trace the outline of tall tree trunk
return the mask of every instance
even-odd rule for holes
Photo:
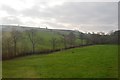
[[[16,41],[14,44],[14,55],[17,56],[16,49]]]
[[[82,38],[82,45],[84,45],[84,40]]]
[[[64,48],[68,47],[66,45],[66,41],[64,41]]]
[[[33,48],[32,52],[34,55],[35,51],[35,44],[33,42]]]

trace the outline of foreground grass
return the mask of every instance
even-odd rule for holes
[[[96,45],[98,46],[93,46],[81,48],[77,48],[64,51],[58,52],[53,54],[45,55],[36,55],[19,58],[7,61],[3,61],[3,77],[6,78],[115,78],[119,75],[117,74],[118,68],[117,69],[118,64],[118,60],[117,62],[118,57],[118,53],[117,49],[118,49],[116,45]]]

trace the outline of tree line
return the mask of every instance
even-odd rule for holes
[[[106,35],[106,34],[101,32],[99,33],[86,33],[78,32],[77,36],[74,32],[76,31],[70,31],[69,34],[65,34],[59,33],[60,37],[59,39],[53,36],[52,35],[49,41],[47,41],[51,44],[48,44],[47,42],[43,42],[46,41],[41,36],[37,35],[37,31],[39,30],[35,29],[32,29],[23,31],[19,31],[16,29],[12,29],[12,31],[11,31],[4,32],[3,30],[2,41],[2,59],[5,60],[3,59],[8,59],[20,56],[33,54],[40,53],[40,51],[46,52],[49,51],[48,52],[52,50],[53,51],[57,50],[58,49],[59,50],[66,49],[70,47],[73,47],[87,45],[104,44],[119,44],[118,41],[119,43],[119,39],[118,37],[120,36],[119,33],[120,31],[119,30]],[[46,48],[46,50],[42,50],[40,47],[39,50],[36,50],[37,47],[41,45],[41,41],[43,45],[46,43],[49,45],[51,46],[51,50],[49,50]],[[29,46],[25,45],[29,42],[30,43]],[[76,40],[78,40],[79,38],[79,42],[77,43],[76,44]],[[59,46],[62,46],[58,48],[60,49],[57,48],[57,46]],[[56,31],[56,33],[54,32],[54,34],[58,34]]]

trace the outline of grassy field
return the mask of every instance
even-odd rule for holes
[[[3,61],[3,74],[3,78],[114,78],[118,77],[118,72],[117,74],[118,68],[118,49],[116,45],[95,45],[97,46],[92,46],[80,48],[77,48],[64,51],[58,52],[52,54],[44,55],[35,55],[24,57],[18,58],[11,60],[7,61]]]

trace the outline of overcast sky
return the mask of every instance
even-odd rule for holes
[[[0,24],[10,24],[30,26],[43,27],[53,28],[62,29],[70,29],[74,30],[76,29],[85,32],[100,32],[100,31],[104,32],[108,32],[112,30],[117,30],[118,28],[118,4],[117,0],[109,0],[112,2],[108,2],[108,0],[100,0],[98,0],[102,2],[98,2],[93,0],[92,2],[88,2],[87,0],[83,2],[83,0],[76,1],[70,0],[72,1],[58,0],[51,0],[47,1],[37,0],[1,0],[0,3]]]

